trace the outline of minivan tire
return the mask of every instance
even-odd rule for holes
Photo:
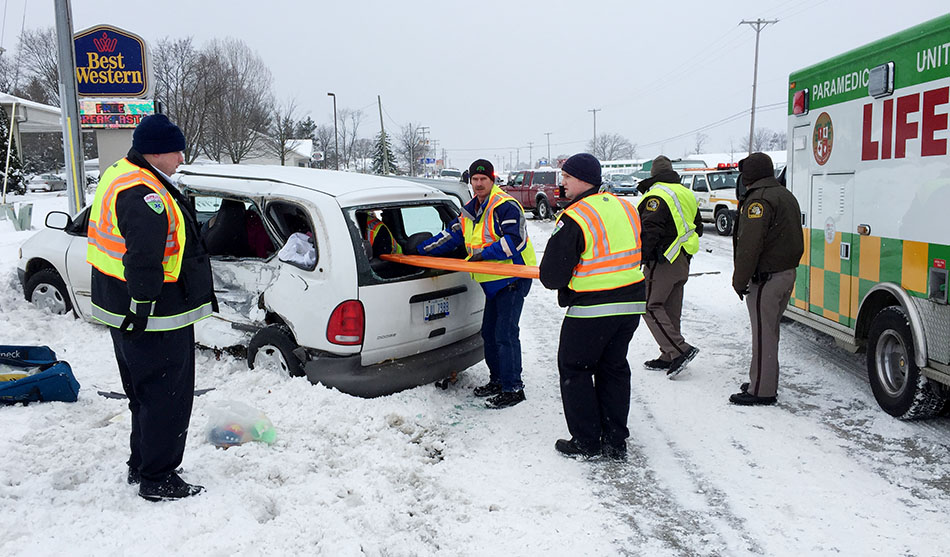
[[[298,347],[287,325],[268,325],[257,332],[249,343],[247,353],[247,360],[249,369],[255,369],[255,364],[262,364],[268,361],[275,361],[279,367],[291,377],[301,377],[305,375],[302,363],[293,351]]]
[[[42,309],[49,309],[51,313],[60,315],[68,313],[72,310],[72,304],[65,283],[56,270],[52,268],[44,268],[33,274],[23,287],[26,300]]]

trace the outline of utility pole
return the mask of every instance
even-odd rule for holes
[[[390,171],[390,167],[388,157],[388,153],[386,137],[384,126],[383,115],[381,104],[381,98],[378,94],[378,101],[381,130],[381,147],[383,154],[383,175],[389,175]]]
[[[428,147],[426,139],[426,133],[430,127],[426,126],[420,126],[416,128],[422,135],[422,151],[423,149],[422,158],[423,158],[422,167],[423,173],[425,177],[428,177],[428,170],[426,166],[426,160],[427,155]]]
[[[339,162],[338,137],[337,126],[337,116],[336,97],[335,93],[329,92],[328,91],[327,95],[333,97],[334,118],[335,144],[335,148],[336,170],[340,171]]]
[[[71,6],[69,0],[56,0],[54,3],[56,26],[60,102],[62,114],[63,146],[67,185],[69,190],[68,203],[70,215],[76,215],[85,203],[85,178],[83,145],[81,141],[77,86],[75,76],[75,51],[73,37]],[[16,121],[11,121],[11,131]]]
[[[516,169],[520,169],[520,147],[516,147],[516,156],[517,154],[516,161]]]
[[[411,121],[409,124],[409,175],[410,177],[414,176],[414,164],[415,162],[414,153],[415,135],[413,134]]]
[[[533,142],[528,142],[529,150],[529,162],[530,168],[534,168],[533,151]]]
[[[601,109],[589,109],[588,112],[592,112],[593,114],[593,145],[596,151],[596,136],[597,138],[596,129],[596,114],[597,112],[603,110]]]
[[[553,132],[544,132],[547,137],[547,155],[548,165],[551,166],[550,144],[550,136]]]
[[[747,24],[755,30],[756,34],[754,64],[754,72],[752,94],[752,98],[749,141],[748,146],[748,151],[750,155],[753,150],[754,127],[755,117],[756,90],[757,86],[757,72],[759,45],[759,37],[761,30],[769,24],[774,24],[778,22],[778,19],[770,20],[765,20],[758,18],[754,21],[742,20],[739,25]]]
[[[438,159],[438,147],[439,141],[437,140],[432,140],[433,148],[434,158]],[[445,167],[444,160],[443,158],[443,168]]]

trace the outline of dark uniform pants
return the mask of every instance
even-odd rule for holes
[[[160,332],[146,332],[136,339],[130,340],[115,328],[110,328],[123,387],[128,397],[132,419],[131,424],[129,468],[140,470],[143,479],[159,481],[178,467],[182,461],[193,402],[195,373],[194,329],[192,324],[182,329]]]
[[[627,358],[628,345],[639,323],[639,314],[591,318],[565,317],[562,324],[558,352],[558,362],[563,408],[569,431],[582,447],[595,448],[603,444],[622,445],[629,435],[627,420],[630,403],[630,387],[631,373]]]
[[[750,317],[752,332],[752,358],[749,375],[750,378],[748,392],[756,396],[765,397],[775,397],[777,392],[779,370],[778,353],[780,319],[787,305],[795,282],[796,270],[791,269],[773,274],[768,281],[751,283],[746,301]]]
[[[689,271],[689,260],[685,253],[682,253],[671,263],[664,259],[643,266],[647,292],[647,307],[644,319],[660,349],[662,361],[670,361],[683,354],[691,348],[681,333],[681,318],[684,290],[684,286],[688,279]]]

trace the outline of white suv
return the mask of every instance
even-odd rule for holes
[[[483,358],[480,330],[483,294],[467,273],[423,269],[383,261],[373,255],[361,228],[370,214],[386,223],[396,241],[405,246],[438,232],[460,212],[457,205],[439,190],[391,178],[290,167],[236,165],[182,166],[177,177],[183,191],[194,203],[211,260],[220,312],[196,324],[196,340],[203,346],[244,350],[251,369],[271,360],[293,375],[306,375],[313,384],[318,382],[358,396],[378,396],[438,380],[473,365]],[[91,271],[86,259],[89,206],[72,219],[64,213],[49,213],[46,227],[24,243],[17,267],[27,300],[58,313],[73,312],[89,320]],[[277,255],[295,231],[311,251],[309,264]]]
[[[717,232],[721,235],[731,235],[739,206],[736,194],[736,183],[739,173],[738,169],[732,164],[722,164],[715,168],[695,168],[680,170],[681,182],[684,186],[692,190],[696,198],[702,219],[707,222],[714,222]]]

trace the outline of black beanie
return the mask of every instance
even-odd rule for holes
[[[577,179],[594,186],[600,186],[602,183],[602,171],[600,162],[592,155],[587,153],[580,153],[572,156],[563,164],[562,171]]]
[[[669,171],[673,171],[672,161],[667,157],[662,154],[654,159],[651,168],[651,177],[655,177],[659,174],[663,172]]]
[[[481,174],[486,176],[494,182],[495,176],[493,166],[488,160],[482,159],[478,159],[471,164],[469,168],[469,181],[475,174]]]
[[[143,118],[133,133],[132,147],[141,154],[161,154],[185,151],[185,138],[181,130],[163,114],[153,114]]]
[[[738,168],[742,175],[743,182],[746,186],[750,185],[756,181],[768,177],[774,177],[774,167],[771,159],[767,154],[760,152],[756,152],[743,159],[738,164]]]

